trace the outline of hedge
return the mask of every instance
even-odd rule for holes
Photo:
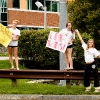
[[[60,30],[58,29],[49,29],[43,30],[45,29],[41,29],[39,30],[23,30],[21,31],[21,35],[19,41],[19,57],[23,58],[24,59],[19,62],[22,64],[26,67],[33,69],[59,69],[59,52],[55,50],[47,48],[46,45],[46,44],[48,37],[49,33],[51,30],[54,31],[58,32]],[[78,37],[77,38],[77,34],[74,42],[73,54],[74,66],[75,69],[83,69],[84,65],[83,48],[82,50],[81,44]],[[87,42],[88,39],[93,38],[89,35],[91,34],[83,33],[81,34],[85,42]]]
[[[47,48],[46,45],[46,41],[47,41],[50,30],[55,31],[59,31],[59,29],[47,29],[45,30],[43,29],[39,30],[25,30],[21,31],[21,35],[19,41],[19,57],[23,58],[23,63],[21,60],[21,64],[22,63],[26,66],[33,69],[59,69],[59,52],[55,50]]]

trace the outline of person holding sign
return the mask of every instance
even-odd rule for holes
[[[73,46],[73,42],[75,38],[75,35],[72,30],[72,26],[71,22],[69,22],[66,24],[66,28],[61,30],[59,33],[64,34],[65,34],[66,39],[67,41],[66,40],[67,46],[67,47],[65,51],[66,64],[66,68],[63,69],[65,70],[69,70],[73,69],[73,65],[72,54]]]
[[[15,61],[17,70],[19,70],[18,61],[18,41],[20,34],[20,30],[16,28],[19,21],[17,20],[13,20],[12,25],[12,27],[8,29],[12,32],[12,39],[8,46],[9,59],[11,64],[11,69],[14,69],[14,66],[12,56],[14,52]]]
[[[91,90],[90,82],[89,82],[91,71],[92,71],[94,79],[94,83],[95,91],[93,92],[100,92],[99,80],[98,73],[98,67],[95,61],[94,57],[99,57],[100,59],[100,54],[94,46],[94,40],[93,39],[89,39],[86,45],[86,43],[85,43],[80,34],[78,30],[76,28],[75,32],[78,36],[82,45],[82,47],[84,50],[84,56],[86,64],[84,76],[84,85],[86,88],[85,92],[86,91],[87,92]]]

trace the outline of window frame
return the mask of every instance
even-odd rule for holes
[[[1,3],[0,3],[0,23],[3,24],[4,26],[7,26],[8,25],[8,0],[1,0]],[[6,20],[4,20],[4,17],[2,18],[3,14],[6,14]],[[6,11],[5,10],[6,9]],[[4,23],[6,23],[4,24]],[[4,3],[5,3],[5,4]],[[3,20],[2,20],[3,19]]]
[[[20,9],[20,4],[20,0],[12,0],[12,7],[18,9]],[[15,6],[14,5],[14,1],[18,2],[18,5],[19,7]],[[15,4],[16,4],[16,3],[15,2]]]
[[[59,12],[60,10],[59,5],[59,1],[49,0],[43,0],[45,1],[42,0],[42,3],[41,0],[38,1],[41,2],[44,6],[45,7],[46,6],[47,7],[47,11],[54,12]],[[29,10],[37,10],[41,11],[42,10],[38,8],[35,4],[35,2],[38,0],[27,0],[27,9]],[[53,2],[56,2],[57,8],[56,6],[56,11],[53,11]],[[48,6],[46,5],[48,1],[49,3],[50,1],[50,9],[48,11]],[[32,6],[33,2],[31,1],[34,1],[34,5],[35,6]],[[35,8],[33,9],[32,7],[33,7]]]

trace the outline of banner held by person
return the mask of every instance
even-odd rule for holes
[[[46,47],[59,51],[64,53],[67,47],[67,44],[69,39],[63,34],[52,31],[50,31],[46,45]]]
[[[0,23],[0,44],[4,45],[3,46],[7,47],[10,42],[12,38],[12,34],[10,30]]]

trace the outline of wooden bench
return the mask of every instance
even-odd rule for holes
[[[84,70],[72,70],[68,71],[62,70],[31,70],[33,69],[29,70],[17,70],[19,71],[15,70],[6,70],[2,69],[1,71],[0,69],[0,78],[8,78],[12,80],[12,86],[17,86],[17,79],[48,79],[63,80],[83,80],[84,72]],[[93,79],[92,74],[90,79]],[[100,70],[99,73],[100,75]]]

